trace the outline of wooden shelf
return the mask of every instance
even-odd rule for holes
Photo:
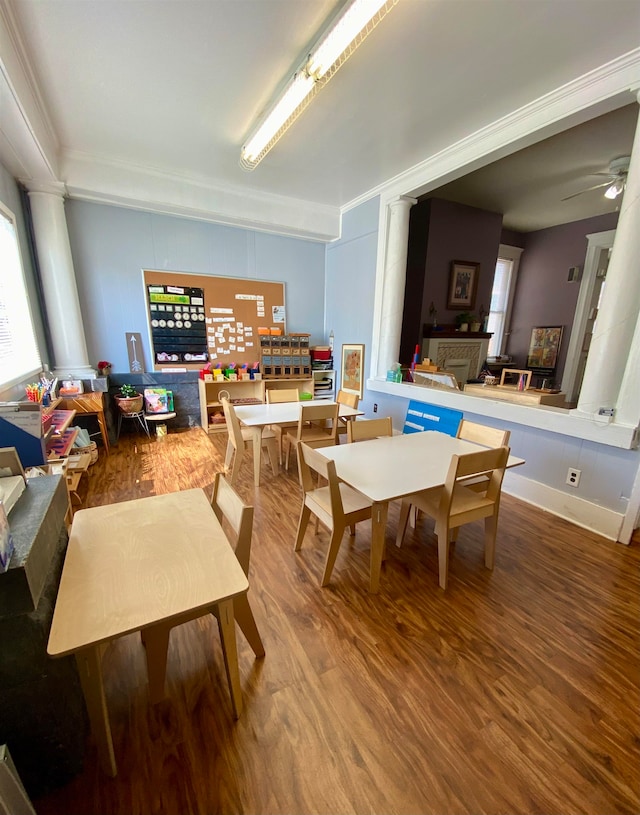
[[[61,434],[50,439],[47,444],[47,458],[63,458],[67,456],[72,448],[79,431],[75,428],[66,430]]]
[[[62,410],[54,409],[52,412],[53,417],[51,426],[53,437],[62,435],[70,425],[76,414],[76,410]]]
[[[500,385],[494,386],[487,386],[475,384],[467,384],[464,388],[464,393],[468,395],[508,402],[533,406],[537,405],[563,407],[566,401],[566,393],[551,394],[532,389],[522,391],[518,391],[517,387]]]

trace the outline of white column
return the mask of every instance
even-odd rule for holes
[[[64,185],[57,183],[28,185],[35,240],[42,283],[55,364],[54,374],[61,378],[93,378],[96,373],[89,363],[83,324],[74,271],[64,208]]]
[[[640,425],[640,315],[637,321],[634,335],[627,359],[616,407],[616,421],[634,426]],[[635,283],[640,289],[640,281]],[[640,230],[640,221],[638,226]]]
[[[623,421],[622,415],[629,415],[630,402],[635,402],[636,424],[638,413],[637,404],[638,396],[630,393],[629,386],[634,383],[622,383],[630,351],[637,364],[638,352],[633,345],[640,308],[640,286],[638,282],[638,260],[640,253],[640,123],[636,129],[626,186],[594,333],[592,337],[577,409],[581,413],[597,416],[600,408],[617,408],[616,421]],[[633,371],[633,381],[637,387],[639,373]]]
[[[404,305],[410,210],[418,200],[407,196],[401,196],[388,204],[387,234],[379,345],[380,351],[377,374],[383,377],[394,362],[398,362]]]

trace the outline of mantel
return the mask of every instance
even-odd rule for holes
[[[445,338],[449,339],[453,338],[460,339],[490,339],[494,334],[486,332],[459,331],[454,326],[446,325],[434,327],[430,325],[424,325],[423,330],[423,336],[434,339]]]

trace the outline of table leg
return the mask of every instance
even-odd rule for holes
[[[266,654],[264,648],[249,601],[247,592],[234,598],[234,615],[237,622],[245,637],[252,648],[256,657],[262,657]]]
[[[242,711],[242,697],[239,673],[237,647],[235,631],[235,623],[232,598],[218,603],[218,623],[231,699],[234,718],[238,719]]]
[[[255,486],[260,486],[260,474],[262,445],[262,432],[263,428],[260,426],[252,427],[253,433],[253,450],[254,476],[254,482]]]
[[[372,536],[371,553],[370,576],[370,593],[377,593],[379,589],[380,572],[384,553],[385,538],[388,510],[388,502],[374,502],[372,506]]]
[[[80,651],[75,655],[82,689],[86,704],[92,732],[97,744],[99,760],[105,772],[112,777],[116,777],[117,769],[109,721],[101,667],[101,646],[96,646]]]
[[[171,627],[166,625],[156,625],[144,629],[141,633],[146,652],[147,667],[149,690],[149,697],[151,704],[158,704],[165,696],[165,681],[169,638]]]
[[[103,444],[107,455],[109,454],[109,440],[107,428],[105,418],[104,411],[100,411],[96,414],[101,432]]]

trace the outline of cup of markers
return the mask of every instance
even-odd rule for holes
[[[28,400],[34,402],[41,403],[45,394],[46,390],[45,386],[41,384],[30,384],[25,386],[26,395]]]

